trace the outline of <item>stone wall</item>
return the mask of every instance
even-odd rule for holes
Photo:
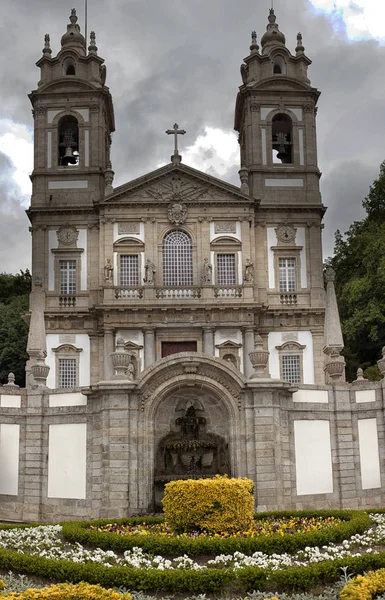
[[[137,381],[107,381],[88,388],[66,391],[53,391],[39,386],[28,393],[13,386],[0,388],[0,519],[16,521],[48,521],[105,517],[114,518],[153,511],[155,465],[160,441],[170,431],[177,431],[176,418],[192,404],[202,416],[206,433],[224,440],[228,444],[229,468],[232,476],[250,477],[255,483],[256,510],[332,508],[354,508],[383,506],[385,499],[384,383],[363,381],[320,386],[302,385],[297,388],[278,380],[246,380],[236,368],[221,359],[188,353],[163,359],[145,370]]]

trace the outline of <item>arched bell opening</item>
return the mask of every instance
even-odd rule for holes
[[[286,74],[286,64],[284,58],[279,55],[274,58],[273,67],[273,73],[276,74]]]
[[[184,388],[173,392],[165,398],[156,411],[155,420],[156,424],[154,446],[155,450],[154,481],[154,511],[162,510],[162,500],[165,484],[171,481],[181,479],[189,479],[210,478],[217,474],[231,476],[229,414],[225,404],[211,391],[200,388]]]
[[[64,60],[63,65],[63,71],[64,75],[68,76],[70,75],[75,76],[76,74],[76,67],[74,59],[70,57],[68,57]]]
[[[293,139],[293,124],[291,119],[287,114],[279,113],[273,117],[272,124],[272,145],[273,155],[272,157],[273,163],[284,164],[291,164],[293,161],[293,151],[292,147]]]
[[[75,117],[68,115],[59,120],[58,131],[59,135],[58,136],[59,140],[58,149],[58,164],[61,166],[75,166],[79,164],[79,129],[78,122]]]

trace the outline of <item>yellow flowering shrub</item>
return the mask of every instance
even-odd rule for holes
[[[166,484],[163,505],[166,522],[171,529],[179,533],[197,531],[205,531],[212,534],[220,534],[224,532],[232,532],[245,531],[252,527],[254,514],[253,481],[243,478],[232,478],[217,475],[212,479],[184,480],[173,481]]]
[[[63,584],[51,585],[50,587],[39,589],[30,588],[23,592],[10,592],[0,593],[0,600],[60,600],[132,600],[131,594],[121,594],[112,590],[108,590],[98,585],[93,585],[83,582],[76,584]]]
[[[4,581],[0,579],[0,590],[2,590],[6,588],[6,585]]]
[[[365,575],[359,575],[346,584],[340,594],[341,600],[371,600],[376,595],[385,591],[385,569],[380,569],[375,571],[369,572]]]

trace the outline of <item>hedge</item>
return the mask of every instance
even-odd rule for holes
[[[214,556],[220,554],[231,554],[237,551],[250,555],[258,551],[270,555],[276,553],[292,553],[309,546],[321,546],[331,543],[338,543],[355,534],[363,533],[371,524],[368,514],[364,511],[287,511],[281,512],[259,513],[255,518],[262,519],[271,516],[318,517],[333,516],[342,520],[341,524],[319,531],[284,535],[274,534],[270,537],[264,536],[252,538],[233,537],[229,538],[211,537],[202,537],[192,538],[181,536],[154,536],[134,535],[126,536],[108,532],[100,532],[85,529],[91,525],[98,526],[110,524],[112,520],[107,520],[76,522],[68,522],[63,524],[63,538],[67,541],[93,547],[121,552],[138,547],[151,554],[159,554],[163,556],[178,556],[184,554],[191,556],[207,555]],[[120,525],[151,524],[164,522],[162,518],[144,518],[122,519],[113,522]]]

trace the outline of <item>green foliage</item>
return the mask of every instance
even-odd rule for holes
[[[295,516],[302,517],[333,516],[344,521],[340,525],[309,533],[301,533],[283,536],[276,534],[269,537],[264,536],[252,538],[234,537],[227,538],[213,537],[203,537],[193,538],[181,536],[174,537],[133,535],[127,536],[121,536],[114,533],[94,531],[85,529],[91,525],[97,526],[108,524],[112,521],[104,520],[88,522],[71,522],[63,523],[62,537],[69,542],[120,552],[131,550],[135,547],[140,547],[147,553],[168,556],[178,556],[185,553],[191,556],[226,554],[231,554],[237,551],[250,555],[257,551],[269,554],[289,552],[294,552],[307,546],[321,546],[332,542],[337,543],[357,533],[362,533],[372,524],[366,511],[337,511],[305,511],[295,512],[291,511],[275,513],[258,513],[257,518],[264,518],[270,516]],[[116,520],[116,524],[139,524],[146,523],[150,524],[162,522],[161,518],[144,518],[140,518]]]
[[[28,327],[22,319],[21,314],[28,310],[28,302],[31,285],[31,277],[28,270],[15,275],[4,273],[0,274],[0,382],[6,383],[9,372],[14,372],[16,379],[16,383],[21,386],[25,386],[25,364],[28,357],[26,350],[28,331]]]
[[[335,284],[345,343],[345,352],[348,380],[356,379],[356,371],[358,367],[366,368],[376,364],[381,355],[380,350],[385,344],[385,162],[381,164],[379,177],[373,184],[363,204],[368,214],[362,221],[352,223],[344,238],[338,230],[335,237],[335,256],[327,262],[334,268],[336,274]]]

